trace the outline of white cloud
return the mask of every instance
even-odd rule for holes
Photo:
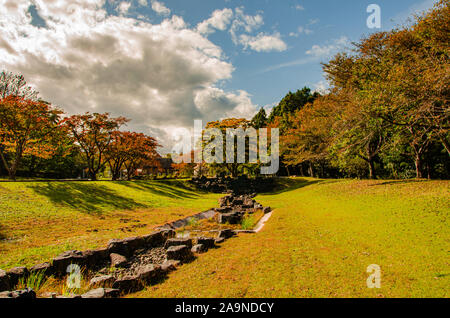
[[[256,36],[251,36],[244,34],[240,36],[239,41],[245,48],[250,48],[257,52],[265,52],[276,51],[280,52],[286,50],[287,46],[285,42],[281,39],[281,35],[278,33],[271,35],[267,35],[263,33],[260,33]]]
[[[289,35],[289,36],[294,37],[298,37],[302,34],[309,35],[314,33],[313,31],[309,29],[302,26],[300,26],[297,28],[297,32],[291,32]]]
[[[170,9],[166,7],[163,3],[156,0],[152,0],[151,2],[152,6],[152,10],[159,14],[160,15],[166,16],[170,15],[171,11]]]
[[[331,44],[322,45],[313,45],[311,49],[307,51],[306,52],[307,55],[310,55],[314,57],[321,58],[327,58],[346,48],[349,44],[350,43],[347,37],[343,36],[339,38],[334,40],[333,40]]]
[[[226,8],[222,10],[215,10],[212,14],[210,18],[202,22],[197,25],[197,29],[200,33],[205,34],[209,34],[213,33],[216,29],[221,31],[225,31],[231,22],[233,15],[233,10]]]
[[[295,6],[295,9],[301,11],[305,10],[305,9],[302,5],[298,4]]]
[[[147,0],[138,0],[138,3],[142,6],[147,6],[148,4]]]
[[[32,0],[0,0],[0,68],[23,74],[40,92],[41,97],[64,109],[68,114],[81,113],[87,111],[108,112],[115,116],[122,115],[132,119],[127,129],[153,134],[163,143],[168,142],[171,129],[175,127],[192,127],[194,119],[211,120],[222,116],[235,115],[249,118],[257,109],[245,91],[229,92],[217,88],[222,81],[230,79],[234,70],[233,65],[225,60],[221,49],[194,29],[189,29],[181,17],[175,16],[158,24],[152,24],[121,16],[109,16],[103,8],[104,0],[75,0],[68,6],[66,0],[34,0],[39,14],[45,21],[47,28],[32,26],[28,10]]]
[[[127,2],[121,2],[118,7],[118,11],[122,14],[126,14],[131,6],[131,3]]]
[[[230,30],[230,32],[232,39],[235,44],[239,44],[239,36],[236,34],[240,31],[243,30],[248,33],[250,33],[260,28],[264,23],[262,15],[258,14],[254,16],[246,15],[244,12],[243,6],[235,9],[235,18],[232,23]]]

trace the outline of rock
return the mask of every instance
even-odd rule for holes
[[[194,253],[201,254],[207,252],[208,248],[202,244],[198,244],[194,246],[193,246],[191,250],[193,254]]]
[[[145,241],[143,237],[132,237],[130,238],[126,238],[122,240],[125,242],[126,242],[130,253],[132,253],[137,250],[145,247]]]
[[[219,223],[222,224],[231,224],[229,225],[239,224],[242,222],[243,214],[242,212],[233,212],[231,213],[220,214],[219,217]]]
[[[175,237],[176,233],[174,230],[170,229],[167,229],[163,230],[157,231],[145,236],[143,236],[144,241],[147,248],[153,248],[163,246],[168,239]]]
[[[114,239],[109,241],[107,247],[109,251],[110,255],[111,253],[129,256],[132,254],[128,247],[128,242],[123,240]]]
[[[233,200],[233,196],[232,195],[228,195],[219,199],[219,203],[220,207],[225,207],[231,204],[232,200]]]
[[[162,277],[163,271],[161,270],[161,266],[155,265],[147,265],[145,266],[139,267],[136,271],[136,275],[138,276],[140,281],[146,283],[150,283]]]
[[[255,203],[254,205],[254,209],[261,210],[263,209],[263,206],[259,203]]]
[[[52,274],[53,272],[53,268],[50,263],[46,262],[45,263],[39,264],[34,266],[30,268],[30,272],[35,272],[44,273],[44,275],[48,276]]]
[[[166,241],[165,246],[166,249],[172,246],[179,246],[184,245],[191,249],[192,245],[192,239],[186,238],[171,238]]]
[[[82,297],[80,298],[100,299],[105,298],[114,298],[119,297],[120,293],[120,289],[112,289],[99,288],[92,290],[80,296]]]
[[[111,265],[115,267],[123,267],[127,262],[127,258],[119,254],[113,253],[110,254]]]
[[[86,259],[86,265],[92,268],[100,267],[106,263],[109,258],[109,249],[107,248],[98,248],[100,249],[88,250],[83,252],[82,254]]]
[[[227,239],[232,237],[236,234],[232,231],[234,230],[228,229],[224,229],[226,230],[221,230],[218,235],[218,238],[222,238]],[[216,241],[217,243],[217,240]]]
[[[31,288],[27,288],[23,290],[11,291],[0,292],[0,298],[5,298],[24,299],[36,299],[36,294]]]
[[[57,296],[58,296],[56,292],[45,292],[41,294],[40,297],[45,298],[57,298]]]
[[[225,242],[225,238],[217,238],[215,241],[216,244],[220,244],[224,242]]]
[[[181,263],[180,261],[174,260],[166,260],[161,266],[161,270],[164,272],[170,272],[176,270],[176,269]]]
[[[143,286],[142,285],[139,281],[139,277],[136,275],[129,275],[117,280],[113,283],[112,289],[118,289],[121,291],[126,293],[133,292],[140,290]]]
[[[229,213],[233,211],[233,208],[231,207],[222,207],[218,208],[215,208],[214,210],[219,213]]]
[[[205,246],[207,249],[214,248],[215,246],[215,240],[212,238],[199,237],[198,239],[197,237],[197,244],[201,244]]]
[[[167,260],[177,260],[183,262],[189,261],[190,260],[194,258],[193,254],[191,250],[188,246],[184,245],[179,245],[181,246],[172,246],[168,248],[167,253]]]
[[[6,271],[0,269],[0,292],[2,291],[6,291],[10,289],[11,288],[10,284],[10,280],[8,275],[6,272]]]
[[[106,276],[95,277],[90,280],[89,288],[99,287],[112,286],[113,282],[114,284],[115,278],[111,275],[104,275]]]
[[[78,266],[82,267],[85,265],[87,257],[80,251],[74,250],[72,251],[67,251],[54,258],[52,262],[52,266],[54,269],[54,274],[58,276],[62,276],[66,274],[67,272],[67,267],[72,264],[80,265]]]
[[[27,277],[29,273],[28,269],[25,267],[17,267],[10,269],[7,273],[9,277],[9,281],[11,286],[12,287],[18,284],[19,280],[23,279]]]
[[[264,207],[263,210],[264,213],[266,214],[271,212],[272,211],[271,207]]]

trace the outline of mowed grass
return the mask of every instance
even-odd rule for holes
[[[172,273],[164,283],[150,287],[128,297],[449,297],[450,277],[450,232],[449,223],[450,201],[450,182],[446,181],[355,181],[298,179],[285,182],[286,188],[274,194],[260,195],[255,199],[276,209],[260,234],[243,234],[227,241],[218,249],[212,250]],[[381,289],[368,289],[366,282],[368,277],[367,268],[371,263],[381,266]]]
[[[0,268],[7,269],[16,266],[30,266],[49,260],[63,251],[74,249],[82,250],[106,246],[108,240],[114,238],[122,238],[150,233],[156,226],[194,214],[218,205],[217,200],[221,195],[200,193],[192,188],[186,180],[174,181],[99,182],[0,182]]]

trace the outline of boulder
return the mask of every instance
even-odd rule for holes
[[[174,260],[166,260],[161,266],[161,270],[164,272],[170,272],[176,270],[176,268],[180,265],[180,261]]]
[[[166,241],[165,246],[166,249],[172,246],[179,246],[184,245],[191,249],[192,245],[192,239],[186,238],[171,238]]]
[[[100,267],[106,263],[109,258],[109,249],[107,248],[98,248],[100,249],[88,250],[83,252],[83,255],[86,259],[86,265],[92,268]]]
[[[17,267],[10,269],[7,273],[9,277],[9,281],[11,286],[12,287],[18,284],[19,280],[23,279],[27,277],[29,273],[28,269],[25,267]]]
[[[11,291],[0,292],[0,298],[5,298],[24,299],[36,299],[36,294],[31,288],[27,288],[23,290]]]
[[[113,253],[110,254],[111,266],[118,267],[123,267],[126,265],[127,261],[126,257],[123,256],[119,254]]]
[[[58,276],[66,275],[67,271],[67,267],[72,264],[75,264],[80,266],[81,267],[85,265],[87,257],[80,251],[74,250],[73,251],[69,251],[65,252],[54,258],[52,262],[52,266],[54,270],[54,274]]]
[[[142,285],[139,281],[139,277],[136,275],[129,275],[115,281],[113,284],[112,288],[114,289],[118,289],[121,291],[126,293],[138,291],[143,287]]]
[[[188,246],[184,245],[179,245],[181,246],[172,246],[167,249],[167,260],[177,260],[181,262],[185,262],[193,259],[193,254],[191,250]]]
[[[105,298],[114,298],[119,297],[120,293],[120,289],[112,289],[99,288],[92,290],[80,296],[83,298],[100,299]]]
[[[233,237],[235,234],[233,230],[229,229],[227,229],[219,231],[218,237],[216,238],[222,238],[227,239]],[[217,240],[216,241],[217,243]]]
[[[212,238],[199,237],[198,239],[197,237],[197,244],[201,244],[205,246],[207,249],[214,248],[215,246],[215,240]]]
[[[239,224],[242,222],[243,214],[242,212],[231,212],[233,213],[229,213],[221,214],[219,216],[219,223],[222,224],[231,224],[231,225],[235,224]]]
[[[220,207],[225,207],[230,205],[233,199],[233,196],[232,195],[228,195],[219,199],[219,203]]]
[[[115,278],[111,275],[104,275],[106,276],[95,277],[90,280],[89,288],[99,287],[112,286],[113,282],[114,284]]]
[[[208,251],[208,248],[202,244],[198,244],[194,246],[193,246],[191,250],[192,252],[193,253],[200,254],[204,253]]]
[[[147,248],[152,248],[164,246],[165,242],[169,239],[175,237],[176,233],[174,230],[170,229],[163,229],[165,230],[160,230],[152,233],[143,237],[145,244]]]
[[[225,242],[225,238],[217,238],[215,241],[216,244],[220,244],[224,242]]]
[[[50,263],[46,262],[45,263],[39,264],[34,266],[30,268],[30,272],[36,272],[43,273],[48,276],[52,274],[53,272],[53,268]]]
[[[152,265],[147,265],[139,267],[136,271],[137,276],[138,276],[140,281],[146,283],[150,283],[162,277],[163,271],[162,272],[161,267],[162,266],[150,264]]]
[[[10,284],[10,280],[8,275],[6,272],[6,271],[0,269],[0,292],[9,290],[11,288]]]
[[[128,247],[128,242],[124,240],[113,239],[109,241],[107,247],[109,251],[109,253],[113,253],[123,255],[130,256],[133,254],[132,253]]]
[[[266,214],[271,212],[272,211],[271,207],[264,207],[263,210],[264,213]]]

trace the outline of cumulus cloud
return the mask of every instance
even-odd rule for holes
[[[226,8],[222,10],[215,10],[212,14],[210,18],[198,24],[197,29],[200,33],[205,34],[209,34],[213,33],[216,29],[221,31],[225,31],[231,22],[233,15],[233,10]]]
[[[242,30],[248,33],[250,33],[260,28],[264,23],[262,15],[258,14],[253,16],[245,14],[243,7],[235,8],[235,18],[232,23],[230,30],[230,32],[232,39],[235,44],[239,44],[239,39],[238,32]]]
[[[192,127],[194,119],[210,120],[233,115],[248,118],[256,112],[256,106],[252,104],[250,96],[245,91],[227,92],[217,88],[220,82],[231,78],[234,67],[224,59],[222,50],[194,29],[188,28],[182,17],[174,16],[166,19],[159,24],[152,24],[121,16],[108,15],[104,8],[105,0],[73,0],[69,6],[65,0],[33,0],[40,17],[45,20],[46,28],[34,26],[28,10],[32,0],[0,0],[0,68],[24,74],[30,83],[34,84],[40,92],[41,97],[61,107],[69,114],[80,113],[87,111],[108,112],[115,116],[122,115],[132,119],[127,129],[153,134],[170,149],[169,133],[178,127]]]
[[[160,15],[166,16],[170,15],[171,11],[170,9],[166,7],[163,3],[156,0],[152,0],[151,2],[152,6],[152,10],[159,14]]]
[[[298,4],[295,6],[295,8],[296,10],[301,11],[305,10],[305,9],[302,5]]]
[[[118,7],[119,12],[122,14],[126,14],[131,6],[131,3],[127,2],[121,2]]]
[[[271,35],[267,35],[263,33],[260,33],[256,36],[251,36],[244,34],[240,36],[239,42],[246,48],[250,48],[257,52],[265,52],[276,51],[280,52],[286,50],[287,46],[285,42],[281,39],[281,35],[278,33]]]
[[[313,45],[311,49],[307,51],[306,50],[306,54],[314,57],[321,58],[325,58],[330,57],[335,54],[339,51],[343,50],[345,47],[349,45],[349,41],[347,37],[343,36],[339,38],[334,40],[333,40],[331,44],[319,45]]]

